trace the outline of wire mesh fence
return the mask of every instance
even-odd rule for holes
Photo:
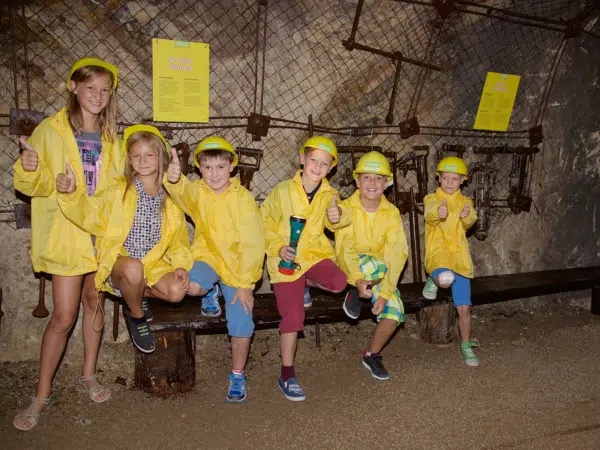
[[[247,0],[197,2],[190,0],[153,0],[111,1],[39,0],[0,6],[0,77],[6,82],[0,85],[0,210],[10,208],[16,201],[12,180],[12,166],[19,154],[15,138],[7,134],[9,108],[27,108],[53,115],[66,101],[66,79],[71,63],[88,54],[104,58],[119,67],[118,105],[120,125],[152,120],[152,37],[210,43],[210,121],[206,124],[159,124],[174,143],[187,141],[191,148],[207,135],[220,134],[235,145],[263,150],[261,169],[254,175],[252,190],[260,202],[277,183],[293,175],[298,168],[298,149],[311,132],[329,135],[341,146],[378,146],[401,157],[421,145],[429,146],[428,167],[429,191],[435,187],[436,154],[443,144],[460,144],[466,146],[465,158],[470,165],[483,159],[471,150],[477,146],[529,145],[528,130],[538,124],[570,18],[589,13],[592,1],[563,0],[520,2],[507,0],[469,1],[377,1],[313,0],[272,2]],[[487,71],[521,75],[521,82],[508,133],[482,133],[471,130]],[[511,173],[510,155],[496,155],[490,163],[498,170],[491,197],[505,199],[509,193]],[[267,137],[256,143],[246,131],[247,117],[252,111],[272,117]],[[331,181],[345,197],[352,192],[351,161],[344,155]],[[417,115],[422,133],[403,139],[397,123]],[[398,189],[405,191],[418,186],[414,171],[397,171]],[[342,42],[350,36],[358,16],[355,41],[372,50],[350,49]],[[452,7],[448,14],[439,4]]]

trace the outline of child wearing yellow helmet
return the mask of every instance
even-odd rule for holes
[[[304,166],[294,177],[275,186],[261,206],[261,210],[265,231],[268,270],[279,313],[282,318],[280,325],[280,340],[282,364],[278,386],[289,401],[305,401],[305,394],[296,379],[293,363],[297,345],[297,334],[304,329],[304,305],[305,287],[312,286],[335,292],[341,292],[346,286],[347,277],[335,262],[335,252],[324,232],[325,226],[333,231],[347,225],[350,217],[347,209],[336,204],[338,193],[325,178],[337,163],[337,149],[332,140],[323,136],[314,136],[307,140],[300,150],[300,164]],[[291,229],[290,216],[299,216],[306,221],[296,249],[289,246]],[[296,264],[296,269],[287,274],[279,271],[279,261]]]
[[[401,272],[407,262],[408,250],[403,223],[399,210],[385,198],[384,191],[394,178],[388,160],[380,152],[372,151],[361,157],[353,174],[356,181],[357,189],[352,196],[341,203],[349,209],[351,216],[351,225],[335,231],[335,249],[340,266],[347,276],[349,284],[353,286],[346,294],[343,308],[347,315],[353,319],[357,319],[361,311],[360,298],[370,299],[373,306],[371,312],[377,316],[378,324],[372,339],[363,354],[363,364],[371,373],[374,378],[380,380],[387,380],[390,376],[383,364],[380,353],[395,331],[398,325],[404,321],[404,309],[397,286]]]
[[[451,287],[453,301],[459,315],[459,329],[461,337],[461,352],[466,364],[470,366],[479,366],[479,360],[471,348],[477,346],[476,342],[471,341],[471,311],[470,280],[473,276],[473,266],[465,233],[476,222],[477,218],[472,199],[462,195],[460,187],[468,177],[467,165],[460,157],[446,157],[439,162],[436,173],[440,184],[435,193],[427,195],[424,200],[425,238],[425,268],[430,275],[423,290],[423,296],[429,299],[435,299],[438,287],[446,288]]]
[[[90,56],[74,62],[67,79],[68,104],[57,113],[41,122],[29,139],[19,138],[24,150],[14,167],[14,181],[15,189],[32,198],[32,234],[31,253],[34,272],[46,272],[52,276],[53,301],[52,316],[45,331],[42,343],[40,371],[36,394],[31,405],[16,417],[13,423],[19,430],[28,431],[38,423],[41,411],[49,401],[52,381],[67,341],[68,331],[75,322],[80,300],[83,306],[84,363],[81,379],[95,403],[106,401],[110,396],[109,388],[103,388],[96,378],[96,361],[102,336],[93,329],[101,327],[101,317],[95,314],[98,299],[94,288],[94,274],[98,267],[92,239],[89,233],[69,221],[57,205],[55,178],[64,171],[66,160],[79,180],[78,189],[84,195],[92,196],[106,186],[117,176],[123,174],[124,160],[121,143],[116,134],[116,104],[117,68],[108,62]],[[99,302],[103,303],[105,297],[101,296]]]
[[[259,209],[252,194],[240,184],[239,179],[230,176],[239,159],[232,145],[221,137],[209,137],[200,142],[194,153],[194,160],[202,176],[201,180],[191,181],[182,175],[179,160],[175,152],[163,181],[166,189],[174,200],[194,222],[195,230],[192,248],[194,264],[190,272],[190,295],[202,297],[201,313],[207,317],[221,316],[220,295],[224,296],[228,333],[231,337],[232,355],[232,369],[229,375],[229,386],[226,396],[228,402],[243,402],[246,398],[246,385],[245,368],[254,327],[252,316],[254,283],[261,277],[265,250],[262,223]]]

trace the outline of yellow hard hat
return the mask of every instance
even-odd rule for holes
[[[139,124],[128,127],[124,130],[124,146],[126,149],[127,142],[131,135],[137,132],[149,132],[156,135],[162,140],[165,145],[166,152],[170,155],[170,148],[165,138],[156,127],[142,124]]]
[[[238,157],[232,145],[226,140],[220,137],[207,137],[199,143],[194,153],[194,161],[196,166],[200,167],[198,159],[198,154],[204,151],[213,150],[221,150],[229,152],[233,155],[233,167],[237,166],[238,162]]]
[[[463,159],[455,156],[449,156],[442,159],[437,166],[436,175],[439,176],[440,172],[444,172],[453,173],[465,176],[465,179],[468,179],[468,171],[467,166]]]
[[[67,81],[67,86],[68,86],[72,76],[75,71],[82,67],[87,66],[97,66],[102,67],[108,70],[112,73],[113,77],[113,90],[116,89],[118,80],[118,69],[113,65],[107,62],[95,57],[84,57],[84,58],[77,60],[72,66],[69,73]]]
[[[334,142],[330,139],[326,137],[322,136],[313,136],[307,140],[303,146],[300,151],[300,155],[304,155],[306,148],[312,148],[322,150],[328,153],[332,156],[333,160],[332,168],[333,167],[337,166],[338,156],[337,148]]]
[[[353,173],[354,180],[357,180],[359,174],[370,173],[386,176],[390,182],[393,180],[393,176],[389,162],[385,156],[379,152],[375,151],[371,151],[362,156],[359,160]]]

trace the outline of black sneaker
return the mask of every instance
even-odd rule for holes
[[[154,338],[149,328],[148,323],[145,317],[139,318],[139,319],[131,317],[128,313],[126,316],[126,321],[132,341],[136,348],[142,352],[147,353],[152,353],[155,349],[155,343]]]
[[[343,309],[347,316],[353,319],[358,319],[361,311],[361,303],[360,298],[356,289],[350,289],[347,293],[343,305]]]
[[[149,306],[148,299],[145,297],[143,297],[142,300],[141,308],[143,312],[147,322],[151,322],[153,319],[153,313]]]
[[[369,356],[363,356],[363,364],[371,373],[373,377],[379,380],[385,380],[389,379],[389,373],[385,368],[382,363],[382,356],[373,353]]]

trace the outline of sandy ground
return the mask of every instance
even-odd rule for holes
[[[541,311],[516,312],[500,308],[475,311],[474,333],[482,344],[478,352],[483,364],[475,369],[463,365],[457,344],[439,347],[419,341],[413,315],[384,352],[384,362],[392,374],[389,382],[375,381],[361,364],[361,352],[374,327],[373,323],[325,325],[322,348],[316,350],[312,326],[301,341],[295,369],[309,399],[298,404],[285,400],[275,385],[279,368],[278,343],[275,329],[256,333],[248,368],[249,399],[242,405],[224,403],[229,354],[226,336],[197,336],[197,388],[190,394],[163,399],[154,398],[133,388],[133,350],[129,344],[103,344],[101,378],[110,385],[113,395],[108,403],[96,405],[74,383],[79,367],[63,363],[55,380],[54,400],[33,432],[25,433],[12,429],[12,418],[32,392],[37,372],[37,362],[0,365],[0,447],[4,449],[137,448],[159,449],[234,448],[355,448],[476,449],[499,448],[522,449],[600,449],[600,319],[584,311],[557,308]]]

